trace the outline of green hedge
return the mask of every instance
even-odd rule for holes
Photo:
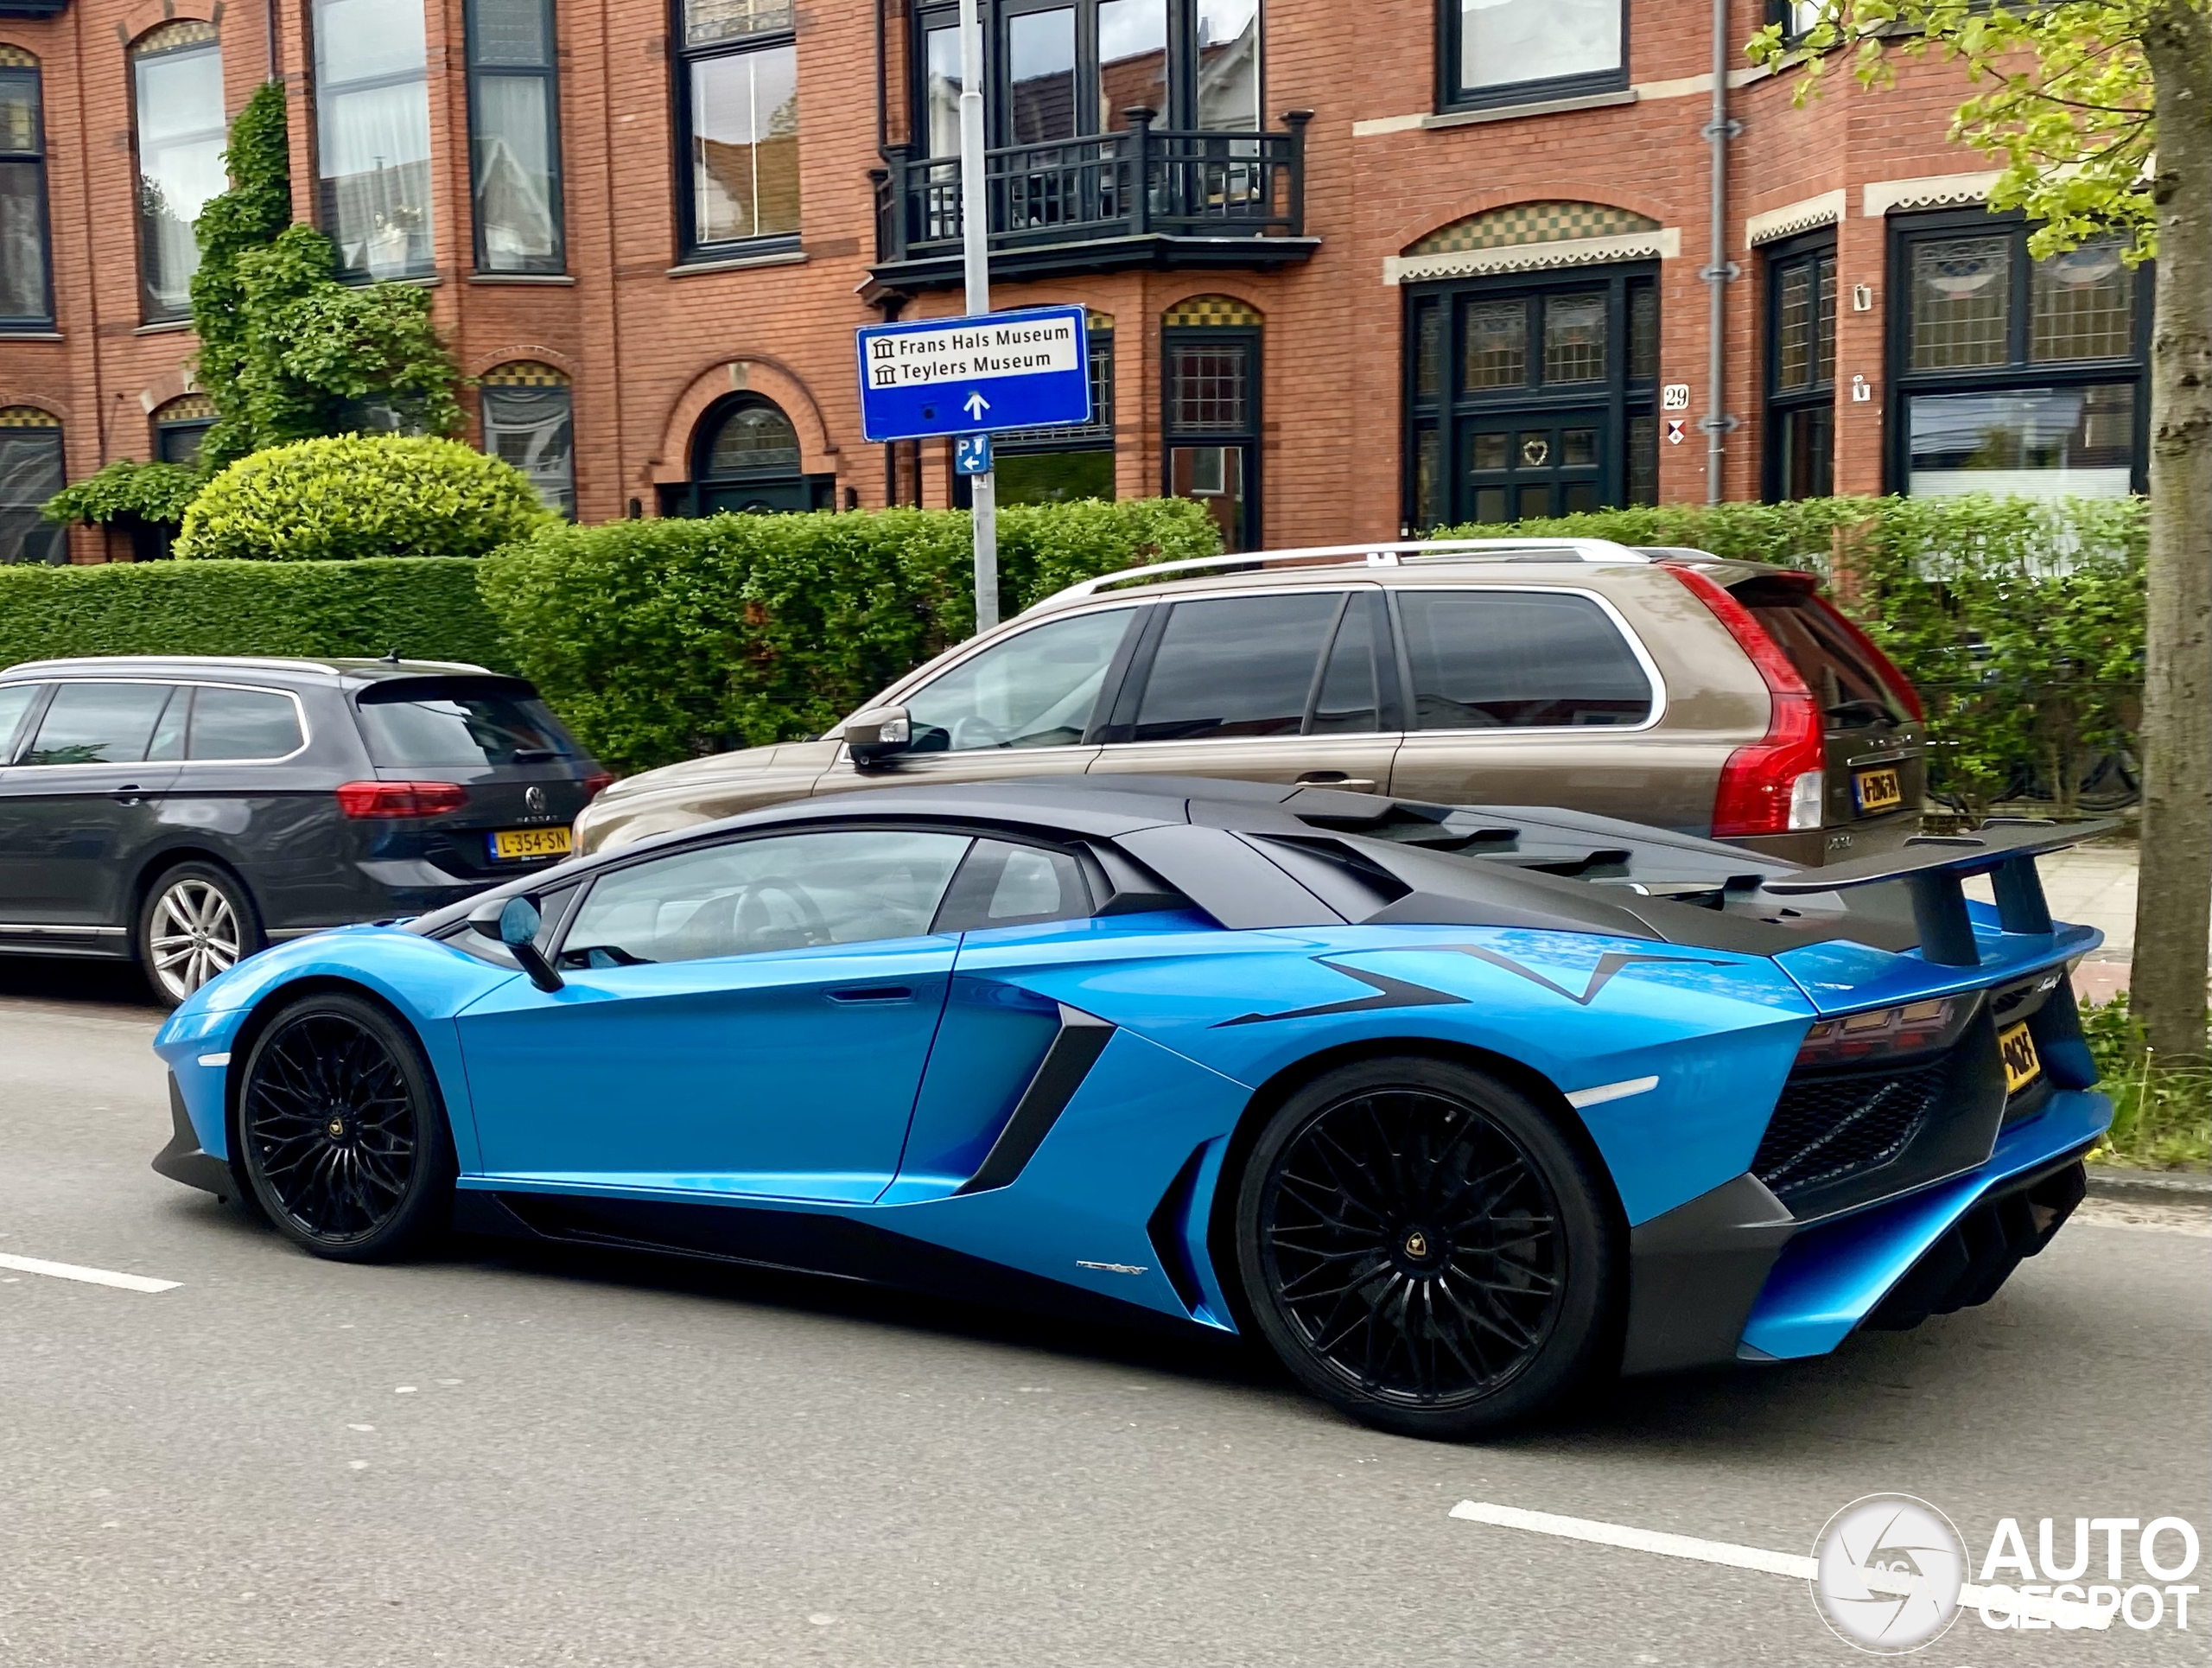
[[[478,561],[457,558],[372,558],[327,563],[232,561],[166,562],[83,567],[0,566],[0,666],[33,659],[130,653],[251,654],[292,656],[381,655],[395,648],[406,657],[467,661],[509,668],[502,631],[480,595]]]
[[[824,729],[883,685],[971,631],[970,521],[962,512],[885,512],[623,521],[590,528],[554,527],[488,558],[434,557],[315,562],[198,561],[77,568],[0,567],[0,665],[35,658],[141,653],[319,656],[384,654],[475,662],[531,676],[599,758],[619,770],[637,770],[712,749],[787,739]],[[1001,597],[1006,614],[1083,577],[1133,564],[1215,553],[1218,539],[1202,507],[1185,500],[1009,507],[1000,513]]]
[[[2037,799],[2069,815],[2132,797],[2112,761],[2133,759],[2143,675],[2145,500],[2135,499],[2044,501],[1974,495],[1954,498],[1837,498],[1776,506],[1737,503],[1621,510],[1524,523],[1449,529],[1460,536],[1528,535],[1601,537],[1631,544],[1671,544],[1817,571],[1914,682],[1930,708],[1934,789],[1961,808],[1979,812],[1998,800]]]
[[[880,512],[632,521],[549,530],[485,563],[484,594],[509,633],[516,660],[603,760],[620,770],[639,769],[719,748],[760,744],[823,730],[885,684],[972,630],[971,533],[965,512],[898,510]],[[1121,567],[1215,553],[1218,538],[1201,506],[1185,500],[1007,507],[998,516],[1001,612],[1007,616],[1068,583]]]

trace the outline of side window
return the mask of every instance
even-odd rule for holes
[[[963,863],[934,922],[938,932],[969,931],[1089,917],[1095,906],[1077,862],[1066,853],[991,839],[978,839]]]
[[[1469,589],[1465,590],[1401,593],[1401,608],[1415,703],[1414,728],[1425,730],[1635,724],[1649,716],[1653,692],[1644,671],[1605,609],[1587,597],[1561,594]]]
[[[911,937],[927,933],[944,892],[972,840],[963,834],[852,829],[741,840],[651,860],[604,875],[594,883],[564,940],[559,965],[575,970],[684,961],[827,945]]]
[[[145,761],[159,720],[174,691],[171,686],[159,684],[80,682],[59,684],[23,763],[40,766]]]
[[[1319,662],[1344,599],[1342,593],[1303,593],[1185,602],[1174,604],[1146,679],[1132,739],[1146,742],[1298,735],[1304,728]]]
[[[907,697],[914,753],[1068,746],[1080,742],[1089,725],[1103,680],[1137,610],[1133,608],[1091,613],[1045,624],[1005,640],[963,663]]]
[[[274,760],[292,753],[303,743],[296,710],[289,697],[273,691],[202,687],[196,691],[192,710],[188,757],[195,760]]]
[[[35,702],[41,686],[34,683],[0,686],[0,767],[12,761],[16,735],[25,716]]]
[[[1379,594],[1354,594],[1340,618],[1316,700],[1308,734],[1323,735],[1370,733],[1381,728],[1376,674],[1377,615],[1382,603]]]

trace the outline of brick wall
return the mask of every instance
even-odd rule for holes
[[[1309,109],[1306,225],[1323,242],[1311,261],[1274,272],[1137,272],[994,287],[999,306],[1078,301],[1116,317],[1117,492],[1133,496],[1160,487],[1159,315],[1190,294],[1233,295],[1264,314],[1264,520],[1269,544],[1321,542],[1395,533],[1400,518],[1401,294],[1382,280],[1383,259],[1457,218],[1527,200],[1581,200],[1634,211],[1679,232],[1679,254],[1661,263],[1662,380],[1691,385],[1688,441],[1660,449],[1662,499],[1706,497],[1707,311],[1708,41],[1703,9],[1636,0],[1630,34],[1633,102],[1453,125],[1419,125],[1435,104],[1433,0],[1371,0],[1353,13],[1313,0],[1273,0],[1265,16],[1266,110]],[[472,273],[461,0],[428,0],[438,321],[469,374],[515,358],[547,360],[574,379],[580,515],[591,521],[655,508],[657,486],[686,479],[694,425],[716,398],[739,386],[769,394],[793,420],[808,471],[835,474],[840,501],[883,502],[885,455],[860,438],[850,332],[881,315],[860,297],[874,252],[869,169],[876,166],[877,10],[850,0],[810,0],[798,12],[803,261],[715,271],[679,270],[668,11],[659,0],[563,0],[559,53],[569,282],[512,282]],[[227,104],[234,111],[275,62],[291,94],[296,213],[314,213],[313,123],[306,0],[75,0],[59,18],[0,21],[0,38],[42,60],[58,341],[0,338],[0,404],[36,404],[62,419],[73,480],[113,458],[150,455],[149,411],[189,386],[190,333],[139,324],[127,41],[170,16],[219,19]],[[1904,63],[1896,89],[1869,95],[1839,73],[1808,108],[1793,108],[1794,78],[1747,79],[1731,99],[1745,132],[1732,149],[1727,257],[1745,268],[1728,296],[1726,408],[1745,421],[1728,442],[1722,489],[1732,498],[1758,491],[1759,264],[1744,243],[1748,217],[1840,190],[1838,490],[1877,490],[1881,477],[1883,221],[1859,212],[1868,182],[1974,172],[1985,164],[1943,137],[1961,85],[1943,65]],[[947,501],[947,460],[941,444],[924,449],[925,497]],[[906,317],[956,311],[957,291],[916,297]],[[104,560],[109,541],[79,530],[74,559]],[[1757,0],[1736,0],[1735,39],[1756,29]],[[1850,311],[1852,285],[1873,286],[1875,308]],[[1854,372],[1872,386],[1869,401],[1849,401]]]

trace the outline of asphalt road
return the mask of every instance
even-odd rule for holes
[[[149,1011],[119,976],[23,965],[0,969],[0,1252],[180,1282],[149,1294],[0,1269],[0,1665],[355,1668],[359,1665],[1058,1665],[1839,1664],[1866,1660],[1824,1630],[1802,1582],[1453,1519],[1456,1502],[1480,1500],[1802,1555],[1829,1514],[1866,1493],[1904,1490],[1942,1507],[1979,1558],[1999,1517],[2060,1518],[2063,1552],[2075,1517],[2189,1517],[2212,1550],[2212,1237],[2077,1219],[1990,1305],[1795,1367],[1642,1382],[1569,1421],[1478,1448],[1386,1438],[1344,1422],[1249,1359],[820,1283],[466,1242],[438,1261],[376,1270],[320,1263],[146,1167],[168,1124]],[[2203,1663],[2212,1598],[2200,1594],[2188,1630],[1993,1633],[1968,1611],[1923,1663]]]

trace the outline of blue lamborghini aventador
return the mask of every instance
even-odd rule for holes
[[[2108,1123],[2065,975],[2098,935],[2049,919],[2034,857],[2096,830],[2010,824],[1808,871],[1725,845],[1560,810],[1447,807],[1316,787],[1121,777],[893,787],[766,809],[536,872],[444,912],[282,944],[206,984],[162,1028],[176,1129],[159,1171],[250,1205],[307,1251],[362,1262],[396,1257],[448,1228],[798,1269],[1263,1340],[1317,1395],[1382,1429],[1462,1437],[1541,1410],[1599,1375],[1822,1354],[1859,1327],[1901,1327],[1986,1298],[2055,1232],[2083,1193],[2082,1156]],[[1993,905],[1965,897],[1973,875],[1990,876]]]

